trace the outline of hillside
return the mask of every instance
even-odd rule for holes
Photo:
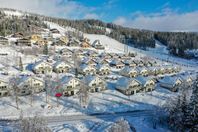
[[[116,25],[112,23],[105,23],[99,20],[70,20],[39,15],[37,14],[28,13],[11,9],[0,9],[0,30],[1,28],[0,35],[5,36],[12,33],[16,32],[20,32],[27,33],[26,31],[31,31],[30,25],[32,26],[45,27],[48,25],[42,22],[46,21],[55,23],[69,30],[78,34],[82,32],[90,34],[96,34],[105,35],[110,37],[120,42],[134,47],[139,48],[146,50],[148,48],[154,48],[156,39],[166,46],[167,46],[169,52],[174,55],[187,58],[189,56],[185,54],[185,50],[190,49],[198,49],[198,33],[178,32],[158,32],[145,30],[141,30],[129,28],[124,27]],[[195,56],[190,56],[191,58]]]

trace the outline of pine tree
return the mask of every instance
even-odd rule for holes
[[[193,90],[189,105],[188,106],[188,114],[186,116],[185,124],[187,128],[188,128],[192,131],[198,131],[198,75],[197,78],[193,86]]]
[[[19,61],[19,70],[22,71],[23,71],[23,67],[22,58],[20,56]]]
[[[43,53],[44,55],[48,55],[48,45],[46,43],[44,46]]]

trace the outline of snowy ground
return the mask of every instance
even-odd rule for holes
[[[80,131],[84,132],[88,131],[93,132],[101,132],[103,131],[112,125],[115,121],[119,119],[118,117],[118,119],[114,119],[104,120],[99,119],[96,121],[90,121],[90,120],[75,122],[76,123],[61,124],[51,125],[50,128],[55,132],[80,132]],[[129,122],[129,126],[131,123],[135,128],[137,132],[167,132],[171,130],[167,130],[169,129],[161,125],[157,124],[157,126],[155,129],[153,128],[152,119],[151,117],[147,117],[141,116],[143,117],[125,117],[123,118]]]
[[[82,108],[79,103],[79,99],[76,97],[61,97],[59,101],[59,105],[57,108],[57,102],[56,98],[52,97],[50,97],[49,105],[53,106],[50,110],[46,106],[45,97],[45,93],[37,94],[39,95],[34,95],[33,102],[33,106],[31,106],[31,97],[29,96],[19,97],[19,106],[20,110],[17,110],[16,107],[15,98],[13,97],[5,97],[1,98],[0,105],[0,112],[1,118],[16,118],[20,115],[22,110],[24,116],[28,116],[41,115],[45,116],[62,115],[73,115],[85,113],[89,113],[114,112],[121,112],[126,111],[154,109],[164,104],[166,100],[172,97],[176,96],[176,94],[162,88],[158,88],[154,91],[149,93],[140,93],[136,95],[128,96],[126,96],[112,89],[111,90],[107,90],[101,93],[94,93],[90,94],[89,99],[89,103],[87,109]],[[6,111],[5,113],[5,109],[6,107]]]

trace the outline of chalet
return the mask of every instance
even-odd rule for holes
[[[38,93],[44,91],[44,82],[41,78],[29,76],[20,76],[17,80],[17,91],[16,91],[18,95],[22,96],[27,95],[33,93]]]
[[[66,76],[62,77],[60,82],[63,90],[63,95],[66,96],[70,96],[74,95],[79,91],[81,83],[80,80],[77,79],[77,78],[70,76]]]
[[[137,72],[138,70],[139,75],[146,76],[148,76],[149,72],[147,68],[145,67],[137,67]]]
[[[165,76],[163,79],[159,80],[160,86],[170,90],[171,91],[175,92],[178,91],[179,86],[182,84],[182,79],[179,77],[175,76],[173,77],[169,76]]]
[[[126,64],[124,65],[127,66],[132,67],[136,67],[136,64],[133,60],[129,59],[125,59],[121,61],[123,62],[122,63]]]
[[[78,40],[74,39],[70,39],[68,43],[68,46],[73,47],[80,46],[80,42]]]
[[[8,39],[4,37],[0,36],[0,44],[3,45],[7,45],[8,43]]]
[[[51,31],[50,32],[54,34],[60,34],[60,31],[58,29],[54,28],[49,30]]]
[[[35,34],[34,33],[31,37],[31,41],[34,43],[42,39],[41,35]]]
[[[65,73],[69,71],[71,67],[71,66],[62,61],[58,61],[54,63],[53,66],[53,71],[56,73]]]
[[[117,59],[113,59],[109,64],[110,66],[116,68],[116,69],[120,69],[124,67],[125,66],[122,62]]]
[[[177,76],[180,77],[182,81],[183,84],[189,86],[191,86],[192,85],[194,80],[193,78],[194,77],[189,74],[182,74]]]
[[[29,38],[22,38],[17,40],[17,45],[22,46],[31,46],[31,42]]]
[[[10,91],[9,88],[9,80],[7,76],[5,76],[1,75],[0,78],[0,97],[8,96]]]
[[[69,38],[66,36],[61,36],[59,39],[66,44],[70,43],[69,42]]]
[[[119,58],[123,60],[124,58],[124,60],[128,60],[132,58],[126,54],[122,54],[120,53],[116,55],[118,55],[118,59]]]
[[[70,50],[66,48],[64,48],[60,50],[60,54],[63,56],[65,56],[69,58],[72,57],[73,52]]]
[[[110,74],[111,70],[109,66],[104,64],[97,64],[96,67],[96,73],[100,75],[106,75]]]
[[[93,66],[84,64],[83,64],[79,65],[79,67],[77,69],[78,73],[85,75],[92,75],[96,74],[96,70]]]
[[[15,32],[12,36],[11,34],[11,37],[16,38],[23,38],[24,36],[24,34],[19,32],[16,33]]]
[[[126,66],[121,70],[120,71],[120,75],[128,77],[136,77],[138,74],[138,70],[135,68],[131,68],[127,66]]]
[[[53,69],[52,65],[45,61],[46,60],[41,60],[39,61],[34,63],[32,69],[34,73],[39,74],[47,74],[45,73],[49,74],[47,73],[52,73],[52,69]]]
[[[105,48],[100,42],[100,40],[95,40],[92,45],[95,49],[105,49]]]
[[[98,53],[97,52],[92,50],[88,50],[86,53],[89,57],[94,58],[98,57]]]
[[[83,58],[85,56],[83,50],[79,49],[75,49],[71,52],[73,53],[79,58]]]
[[[135,78],[141,85],[142,87],[142,91],[149,92],[154,90],[155,88],[155,80],[153,78],[149,77],[148,77],[139,76]]]
[[[122,77],[118,79],[116,85],[116,90],[117,90],[126,95],[132,95],[140,92],[142,88],[141,85],[141,83],[135,79],[133,78]]]
[[[48,44],[48,40],[46,39],[40,38],[42,39],[37,40],[34,44],[39,46],[43,46],[47,44]]]
[[[58,38],[54,39],[52,45],[63,46],[68,46],[68,42],[69,42],[67,38],[65,37],[60,37],[62,38]]]
[[[143,67],[144,66],[144,62],[141,60],[133,60],[133,62],[137,65],[135,66]]]
[[[106,59],[102,58],[93,58],[93,61],[98,64],[108,65],[109,63]]]
[[[81,64],[85,64],[90,65],[95,67],[96,65],[95,61],[94,61],[91,59],[87,57],[83,58],[82,57]]]
[[[154,76],[161,74],[160,69],[159,67],[148,67],[149,75],[156,75]]]
[[[97,76],[88,75],[84,77],[83,81],[89,88],[89,92],[93,92],[91,93],[96,92],[104,91],[106,88],[106,82],[104,80]]]

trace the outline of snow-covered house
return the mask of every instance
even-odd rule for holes
[[[120,69],[124,67],[126,65],[124,64],[119,60],[118,59],[114,59],[110,61],[109,65],[112,67],[117,68],[115,69]]]
[[[106,88],[106,82],[104,80],[97,76],[88,75],[83,78],[83,82],[89,87],[89,92],[93,92],[91,93],[96,92],[104,91]]]
[[[193,78],[194,77],[189,74],[182,74],[177,76],[180,77],[182,81],[183,84],[189,86],[191,86],[192,85],[194,80]]]
[[[34,63],[32,68],[33,72],[37,74],[41,74],[52,73],[53,68],[51,64],[50,64],[44,60],[40,60],[40,61]]]
[[[81,47],[86,48],[90,47],[91,43],[90,45],[90,40],[88,38],[84,38],[84,39],[80,45]]]
[[[58,29],[54,28],[49,30],[51,31],[50,32],[54,34],[60,34],[60,31]]]
[[[71,52],[74,53],[77,57],[82,58],[85,56],[85,55],[83,51],[84,50],[79,49],[75,49]]]
[[[153,91],[155,88],[155,80],[154,79],[150,77],[139,76],[135,78],[141,85],[142,87],[142,91],[148,92],[146,91],[150,92],[148,91]]]
[[[17,45],[24,46],[31,46],[31,42],[29,38],[22,38],[17,40]]]
[[[17,85],[17,91],[16,89],[17,94],[21,96],[30,94],[31,93],[38,93],[44,91],[44,83],[43,79],[37,77],[27,76],[21,76],[16,79]]]
[[[180,87],[182,83],[182,79],[180,77],[176,76],[170,77],[172,76],[165,76],[163,79],[159,80],[160,86],[170,90],[171,91],[175,92],[178,91],[179,85]]]
[[[70,39],[68,43],[68,46],[73,47],[80,46],[80,42],[78,40],[74,39]]]
[[[60,61],[58,61],[54,63],[53,66],[53,71],[57,73],[65,73],[69,71],[71,67],[70,65],[65,63],[66,62]]]
[[[74,95],[79,91],[81,83],[80,80],[77,79],[77,78],[70,76],[65,76],[61,78],[61,81],[60,81],[63,92],[63,95],[66,96],[70,96]]]
[[[141,60],[133,60],[133,62],[137,65],[135,66],[143,67],[144,66],[144,62]]]
[[[118,79],[116,85],[116,90],[117,90],[126,95],[132,95],[140,92],[142,88],[141,85],[141,83],[135,79],[133,78],[122,77]]]
[[[96,70],[93,66],[84,64],[83,64],[79,65],[79,67],[77,69],[78,73],[85,75],[92,75],[96,74]]]
[[[132,67],[136,67],[137,65],[133,60],[129,59],[123,59],[122,62],[123,63],[127,66]]]
[[[98,57],[98,52],[97,52],[93,50],[88,50],[86,53],[89,57],[94,58]]]
[[[2,36],[0,36],[0,44],[3,45],[7,45],[8,43],[8,39]]]
[[[136,68],[139,74],[140,75],[144,76],[148,76],[149,72],[147,68],[145,67],[138,67]]]
[[[104,49],[105,48],[100,42],[100,40],[95,40],[92,44],[92,46],[96,49]]]
[[[97,64],[96,67],[96,73],[100,75],[106,75],[110,74],[111,70],[109,66],[110,65],[102,64]]]
[[[125,66],[124,68],[120,70],[120,75],[128,77],[136,77],[138,74],[138,70],[135,68],[130,68],[129,66]]]
[[[8,96],[10,91],[9,86],[9,81],[8,76],[0,75],[0,97],[7,96]]]
[[[93,61],[93,59],[86,57],[85,57],[81,59],[81,64],[85,64],[90,65],[95,67],[96,65],[95,61]]]
[[[64,48],[60,50],[60,53],[61,55],[69,58],[72,57],[73,52],[70,50],[66,48]]]

